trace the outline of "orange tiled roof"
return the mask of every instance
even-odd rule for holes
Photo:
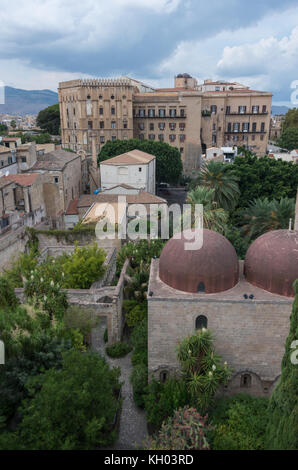
[[[27,173],[25,174],[12,174],[7,176],[6,178],[12,182],[13,182],[21,186],[31,186],[36,180],[39,176],[40,175],[36,173],[32,174]]]

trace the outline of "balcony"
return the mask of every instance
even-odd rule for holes
[[[251,112],[240,113],[238,112],[233,112],[225,113],[226,116],[252,116],[250,115],[257,116],[261,116],[268,115],[268,114],[267,110],[266,112],[257,112],[259,113]]]
[[[236,131],[232,130],[228,130],[223,133],[228,134],[259,134],[266,134],[267,132],[266,130],[262,131],[254,131],[240,130]]]
[[[153,116],[146,115],[146,114],[141,116],[136,114],[134,117],[136,119],[160,119],[158,120],[167,119],[184,119],[188,116],[185,114],[183,116],[179,115],[172,116],[168,115],[161,116],[157,115]]]
[[[202,110],[202,117],[211,117],[211,113],[212,114],[210,110]]]

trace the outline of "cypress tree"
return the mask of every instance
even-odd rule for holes
[[[296,294],[290,319],[290,330],[289,335],[286,341],[285,352],[282,362],[282,372],[280,380],[270,399],[268,410],[268,423],[266,433],[266,448],[272,450],[298,450],[298,366],[297,362],[298,356],[297,350],[298,330],[298,278],[294,284],[294,289]]]

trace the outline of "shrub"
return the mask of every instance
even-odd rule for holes
[[[109,357],[114,358],[118,358],[126,356],[132,349],[131,345],[129,343],[125,342],[118,342],[113,344],[106,347],[106,351]]]
[[[15,294],[13,286],[5,277],[1,276],[0,277],[0,308],[15,308],[19,302],[18,299]]]
[[[260,450],[264,449],[265,432],[267,423],[267,416],[268,398],[256,398],[243,394],[232,397],[219,399],[210,415],[210,422],[217,427],[211,436],[211,448],[214,450]]]
[[[164,384],[154,379],[152,381],[148,387],[146,395],[144,398],[145,404],[145,408],[147,415],[147,421],[155,431],[159,430],[163,422],[173,415],[176,410],[189,404],[190,398],[186,384],[182,379],[169,378]]]
[[[152,450],[209,450],[209,445],[205,434],[211,429],[210,425],[206,424],[206,417],[201,417],[199,413],[193,408],[185,407],[175,411],[174,416],[169,418],[166,422],[164,422],[156,438],[151,440],[148,447]]]
[[[133,369],[130,379],[132,384],[133,390],[133,397],[136,404],[140,407],[144,407],[145,403],[144,399],[144,395],[148,384],[148,369],[146,365],[142,363],[138,363]]]
[[[126,315],[126,321],[128,326],[130,327],[134,327],[140,323],[146,316],[147,312],[147,308],[146,304],[140,304],[142,305],[137,305],[132,308]]]

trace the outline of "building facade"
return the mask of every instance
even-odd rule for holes
[[[202,153],[206,153],[206,148],[236,145],[244,146],[259,155],[266,154],[269,134],[272,93],[250,90],[247,86],[236,83],[206,81],[200,86],[196,79],[187,74],[180,74],[175,77],[175,88],[161,89],[154,89],[128,77],[112,80],[105,79],[97,80],[77,80],[60,83],[58,91],[60,107],[62,144],[64,148],[68,147],[76,151],[92,152],[92,136],[95,137],[96,153],[110,140],[137,138],[165,142],[177,148],[181,153],[185,173],[190,173],[199,167]]]

